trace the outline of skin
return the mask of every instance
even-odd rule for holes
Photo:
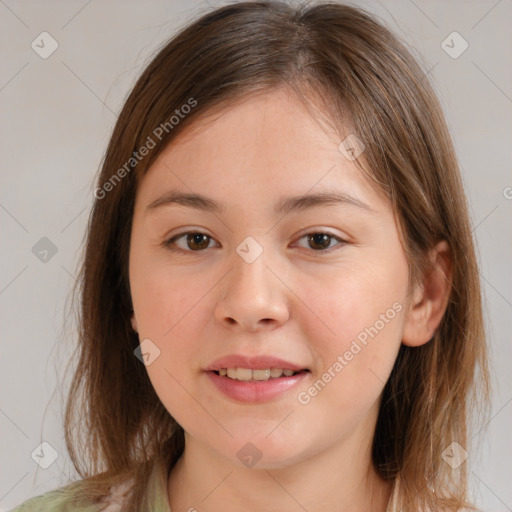
[[[358,167],[338,151],[340,137],[323,129],[292,92],[282,88],[254,96],[205,122],[191,125],[163,151],[142,180],[137,193],[131,239],[129,273],[134,309],[132,324],[141,341],[150,338],[161,354],[145,368],[163,405],[185,430],[186,450],[169,475],[168,490],[171,510],[232,511],[385,511],[392,486],[378,477],[371,464],[371,444],[383,389],[402,343],[416,347],[430,340],[442,317],[448,301],[450,270],[447,243],[441,242],[431,253],[435,268],[416,289],[409,289],[407,263],[390,203],[367,182]],[[202,370],[215,359],[230,354],[269,354],[307,367],[312,371],[297,387],[266,403],[244,404],[225,397],[210,381]],[[373,325],[396,302],[403,308],[306,404],[299,403],[297,394],[308,390],[366,328]],[[284,197],[327,191],[347,192],[370,206],[374,214],[350,205],[333,205],[275,216],[273,205]],[[223,214],[205,212],[179,204],[150,209],[146,207],[171,189],[204,194],[225,205]],[[248,264],[235,250],[250,235],[263,247],[263,254]],[[245,467],[236,454],[249,441],[261,452],[261,459],[252,467]],[[173,246],[189,252],[173,253],[164,243],[174,235],[200,231],[211,237],[196,241],[181,237]],[[307,233],[332,233],[326,249],[308,240]]]

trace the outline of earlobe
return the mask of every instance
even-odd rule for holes
[[[402,344],[413,347],[423,345],[432,339],[436,330],[440,324],[447,307],[451,291],[452,273],[450,250],[447,242],[443,240],[436,245],[431,254],[431,260],[434,268],[424,277],[423,283],[414,290],[412,301],[405,318],[402,336]]]
[[[132,327],[135,332],[138,332],[137,324],[134,313],[131,318],[131,323]]]

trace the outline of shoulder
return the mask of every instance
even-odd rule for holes
[[[85,505],[80,507],[70,501],[70,497],[68,493],[62,492],[60,488],[31,498],[22,503],[9,512],[73,512],[77,511],[84,512],[95,512],[101,510],[98,508],[93,508],[92,504],[89,506]]]
[[[65,486],[27,500],[8,512],[119,512],[122,510],[123,500],[129,487],[128,483],[113,488],[110,495],[105,499],[99,503],[93,503],[92,501],[78,502],[77,497],[79,493],[79,487],[75,487]]]

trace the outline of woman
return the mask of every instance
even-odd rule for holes
[[[222,7],[200,17],[177,34],[148,65],[124,105],[110,141],[95,194],[81,276],[80,357],[66,411],[66,440],[71,457],[83,480],[22,503],[16,510],[131,510],[135,511],[328,510],[386,511],[459,510],[471,507],[466,490],[467,425],[476,390],[487,400],[487,364],[478,273],[466,201],[452,144],[440,106],[424,74],[398,39],[362,9],[332,3],[293,7],[277,2],[243,2]],[[85,412],[88,421],[74,425]]]

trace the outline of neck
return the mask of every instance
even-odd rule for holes
[[[385,512],[392,490],[392,483],[379,477],[371,464],[371,443],[362,446],[355,439],[340,441],[340,446],[331,446],[327,449],[297,463],[277,468],[247,468],[235,463],[186,435],[185,451],[171,471],[168,484],[169,501],[172,512],[201,510],[201,512],[232,512],[241,510],[255,512],[263,510],[285,512],[297,511],[318,512],[327,510],[369,512]]]

